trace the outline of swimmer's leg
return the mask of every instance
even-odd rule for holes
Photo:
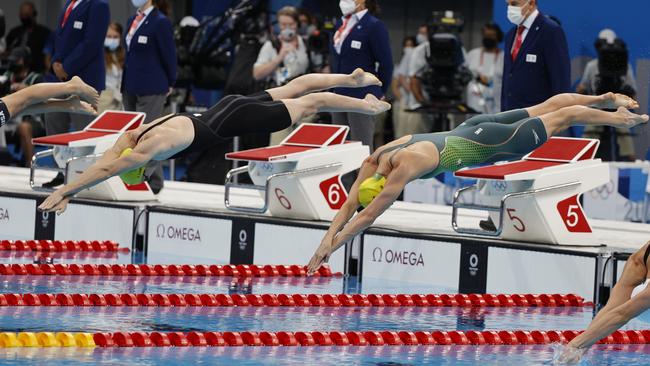
[[[639,107],[638,103],[632,99],[626,96],[620,94],[608,93],[596,96],[568,93],[562,93],[554,96],[542,103],[525,109],[531,118],[554,112],[566,107],[575,106],[593,106],[597,108],[608,109],[616,109],[621,106],[632,109]]]
[[[2,100],[6,106],[11,116],[15,116],[19,114],[28,107],[35,104],[43,103],[53,98],[69,95],[78,95],[83,99],[96,106],[99,95],[96,90],[85,83],[78,77],[74,77],[70,80],[63,83],[42,83],[33,85],[3,97]]]
[[[336,87],[346,87],[355,88],[373,85],[381,85],[381,81],[377,77],[358,68],[350,74],[329,74],[315,73],[303,75],[294,79],[287,84],[283,86],[266,90],[274,100],[289,99],[296,98],[312,92],[330,89]]]
[[[358,99],[326,92],[306,95],[302,97],[294,99],[283,99],[282,101],[289,111],[293,123],[320,112],[353,112],[371,115],[376,115],[384,112],[390,109],[390,104],[379,100],[369,93],[364,99]]]
[[[621,128],[630,128],[642,123],[648,122],[648,115],[639,115],[631,112],[624,107],[619,107],[616,112],[607,112],[584,106],[569,106],[561,109],[557,111],[541,115],[540,118],[544,124],[549,137],[562,131],[570,127],[575,124],[597,125],[603,125]]]

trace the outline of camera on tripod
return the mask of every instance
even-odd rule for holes
[[[630,96],[634,96],[635,92],[631,85],[625,84],[626,76],[628,72],[628,51],[624,41],[618,38],[613,40],[599,39],[595,45],[598,55],[598,73],[596,81],[596,93],[601,94],[608,92],[620,93]]]
[[[424,89],[432,100],[443,99],[454,101],[461,101],[466,85],[472,80],[472,73],[465,65],[462,43],[459,36],[463,29],[464,21],[459,13],[451,11],[434,11],[428,23],[429,35],[429,52],[427,56],[428,68],[421,74],[420,79]]]

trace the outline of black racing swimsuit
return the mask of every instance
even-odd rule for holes
[[[194,138],[191,144],[185,149],[175,154],[170,159],[182,157],[196,152],[200,152],[234,137],[254,133],[269,133],[283,130],[291,125],[292,121],[288,110],[283,102],[273,100],[270,94],[266,92],[261,92],[250,96],[234,95],[227,95],[205,112],[199,113],[182,113],[171,115],[148,127],[137,137],[136,144],[150,130],[176,116],[186,116],[192,121],[194,129]]]

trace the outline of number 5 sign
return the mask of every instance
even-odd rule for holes
[[[339,176],[335,176],[320,183],[319,187],[324,197],[330,208],[336,210],[340,209],[347,199],[347,195],[345,189],[344,189]]]
[[[576,195],[559,202],[557,206],[558,211],[568,231],[574,233],[588,233],[592,232],[591,228],[577,199],[577,195]]]

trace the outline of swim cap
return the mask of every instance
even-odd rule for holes
[[[123,182],[128,185],[136,185],[141,183],[144,181],[144,177],[145,167],[144,166],[125,172],[119,175]],[[123,150],[120,157],[125,157],[132,153],[132,148],[128,148]]]
[[[375,174],[375,175],[363,181],[359,187],[358,199],[360,204],[365,208],[378,196],[383,189],[386,181],[385,177],[379,174]]]

